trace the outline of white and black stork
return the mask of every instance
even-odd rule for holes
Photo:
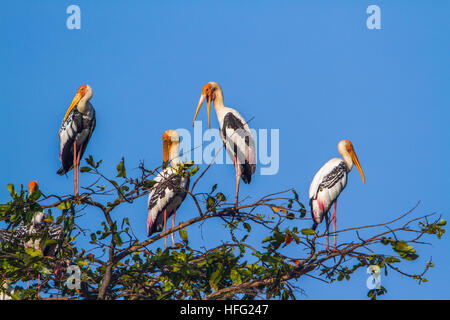
[[[180,138],[177,132],[173,130],[166,130],[163,135],[163,162],[168,165],[154,178],[155,183],[149,191],[148,204],[147,231],[148,237],[156,232],[166,231],[166,222],[168,217],[172,216],[172,228],[174,227],[175,215],[177,210],[186,197],[190,181],[189,176],[184,176],[180,170],[182,163],[179,156],[179,148]],[[167,246],[167,236],[165,236],[164,245],[166,249]],[[172,232],[171,237],[173,247],[174,245],[174,236]]]
[[[64,175],[74,167],[74,197],[78,198],[79,174],[79,168],[80,160],[85,151],[96,125],[95,110],[89,100],[92,98],[93,93],[92,88],[88,85],[82,85],[78,90],[69,107],[65,115],[59,130],[60,151],[59,156],[61,163],[61,167],[56,173],[60,175]]]
[[[43,256],[49,256],[53,257],[56,256],[61,241],[63,236],[63,226],[50,227],[46,219],[43,211],[39,211],[34,214],[30,224],[21,224],[18,228],[11,230],[0,229],[0,241],[5,242],[14,243],[25,248],[31,248],[42,251]],[[37,181],[31,181],[28,186],[29,188],[29,196],[33,193],[37,191],[39,187]],[[41,248],[41,242],[44,237],[50,240],[58,240],[57,243],[48,244]]]
[[[334,245],[333,250],[336,250],[336,207],[337,199],[347,184],[347,176],[354,164],[360,173],[364,184],[365,178],[352,144],[349,140],[341,140],[338,145],[338,150],[344,159],[338,158],[334,158],[330,160],[316,173],[310,186],[309,193],[310,203],[312,216],[314,223],[311,229],[315,230],[325,216],[326,222],[326,228],[327,240],[326,251],[329,247],[328,232],[329,225],[328,218],[328,211],[334,203],[334,209],[332,218],[334,230]]]
[[[64,233],[64,229],[61,225],[54,227],[49,226],[43,211],[39,211],[34,214],[30,224],[21,224],[18,228],[11,230],[0,229],[0,241],[3,243],[10,243],[21,246],[24,248],[32,248],[35,250],[41,250],[43,256],[48,257],[54,257],[56,256],[61,245]],[[28,185],[30,196],[39,189],[38,183],[35,181],[31,181]],[[56,240],[56,243],[45,244],[43,247],[41,244],[42,239],[51,240]],[[55,263],[55,274],[58,272],[60,267],[59,262]],[[8,299],[8,295],[4,292],[3,297],[0,293],[0,299]],[[9,285],[6,283],[2,284],[6,290],[10,291]],[[40,275],[38,275],[38,289],[40,286]],[[39,289],[38,290],[38,299],[39,297]]]
[[[238,207],[238,201],[240,178],[247,184],[251,183],[251,178],[256,169],[256,155],[254,138],[248,125],[244,119],[237,110],[224,106],[223,91],[217,82],[209,82],[203,87],[202,92],[196,111],[193,122],[193,126],[198,113],[204,101],[207,100],[208,124],[210,129],[210,111],[211,103],[213,101],[219,123],[221,136],[227,151],[234,163],[236,171],[236,188],[235,207]]]

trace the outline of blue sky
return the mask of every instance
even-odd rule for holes
[[[353,142],[366,177],[364,186],[356,171],[351,173],[348,184],[338,203],[338,228],[380,223],[399,216],[421,201],[417,215],[439,212],[448,217],[449,141],[450,69],[448,55],[450,51],[448,16],[450,1],[400,1],[316,1],[50,1],[8,1],[0,12],[0,31],[2,40],[0,72],[0,122],[2,155],[0,165],[0,202],[9,200],[6,183],[25,184],[32,179],[38,180],[45,193],[70,193],[73,189],[72,172],[66,178],[55,175],[59,165],[57,132],[68,105],[81,83],[91,84],[94,91],[92,102],[97,112],[97,127],[85,154],[103,160],[106,173],[112,174],[121,157],[125,156],[129,175],[142,159],[148,167],[157,167],[162,161],[162,133],[167,129],[185,128],[192,131],[192,120],[203,84],[215,80],[223,87],[226,105],[237,108],[245,118],[255,117],[250,125],[256,129],[280,129],[280,169],[277,175],[267,176],[255,175],[251,185],[241,185],[241,196],[251,195],[253,199],[268,193],[294,187],[306,205],[309,185],[315,173],[328,159],[337,156],[337,143],[344,138]],[[450,298],[447,288],[450,278],[448,272],[450,243],[445,238],[417,248],[421,258],[404,264],[407,271],[418,273],[431,255],[436,266],[428,275],[429,282],[420,286],[413,281],[390,273],[381,283],[390,290],[386,299],[431,299]],[[362,269],[351,281],[330,285],[311,279],[305,279],[297,283],[308,294],[297,298],[318,299],[365,299],[367,275]],[[209,188],[216,182],[230,199],[234,192],[234,168],[230,166],[214,166],[199,187]],[[118,212],[118,217],[128,216],[139,236],[145,239],[146,199],[140,200]],[[208,247],[220,240],[220,223],[209,223],[202,228],[203,238],[196,236],[197,226],[188,230],[198,244]],[[369,30],[366,26],[366,7],[376,3],[381,9],[381,30]],[[66,8],[73,3],[81,7],[81,30],[68,30]],[[82,218],[85,225],[99,226],[100,212],[91,211]],[[188,199],[177,215],[177,221],[189,219],[182,214],[193,213],[193,204]],[[199,118],[206,129],[206,111],[202,109]],[[89,183],[91,176],[81,174],[81,185]],[[216,128],[219,124],[213,111],[211,125]],[[350,234],[337,240],[351,240]]]

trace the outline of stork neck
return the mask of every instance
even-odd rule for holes
[[[85,96],[78,102],[77,107],[78,111],[83,114],[85,114],[92,108],[89,102],[89,97]]]
[[[346,165],[348,169],[348,173],[349,172],[351,171],[353,166],[353,162],[351,157],[349,153],[347,152],[343,152],[345,153],[342,153],[343,158]]]
[[[169,150],[169,159],[170,163],[172,166],[176,166],[180,164],[181,162],[179,155],[179,143],[174,143]]]
[[[223,94],[224,93],[220,90],[222,89],[217,89],[213,92],[215,96],[213,101],[216,112],[219,112],[225,108]]]

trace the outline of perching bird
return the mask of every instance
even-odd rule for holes
[[[82,85],[79,89],[71,103],[65,115],[59,131],[60,150],[59,157],[61,161],[61,168],[56,172],[60,175],[64,175],[74,167],[74,197],[78,198],[79,174],[79,168],[80,160],[83,155],[94,130],[96,124],[95,111],[92,105],[89,101],[92,97],[93,93],[92,88],[88,85]]]
[[[182,162],[179,157],[179,145],[180,139],[178,133],[173,130],[167,130],[163,135],[163,157],[164,163],[169,162],[167,167],[160,172],[153,180],[157,183],[149,190],[148,205],[147,230],[148,236],[156,232],[166,231],[166,222],[169,217],[173,215],[172,222],[172,228],[174,227],[174,223],[176,211],[184,200],[187,194],[186,190],[188,189],[190,181],[189,176],[181,175],[179,171]],[[174,245],[174,237],[172,232],[171,236],[172,240],[172,245]],[[165,236],[165,249],[167,246],[167,236]]]
[[[320,224],[325,216],[327,228],[327,242],[326,251],[329,247],[328,234],[328,230],[329,226],[327,214],[334,202],[333,222],[334,230],[334,246],[333,250],[336,250],[336,207],[337,199],[347,184],[347,176],[354,164],[360,172],[364,184],[365,178],[352,144],[349,140],[341,140],[338,145],[338,150],[344,159],[338,158],[334,158],[328,161],[315,175],[310,187],[309,192],[310,203],[312,216],[314,223],[312,227],[313,231]]]
[[[0,241],[5,242],[14,243],[22,246],[25,248],[32,248],[36,250],[42,250],[43,256],[56,256],[61,241],[63,236],[63,226],[49,227],[45,218],[44,212],[40,211],[34,214],[30,224],[23,224],[13,230],[8,230],[0,229]],[[28,186],[29,188],[29,196],[33,193],[37,191],[39,187],[37,181],[31,181]],[[57,243],[48,244],[41,248],[40,243],[43,238],[50,240],[57,240]]]
[[[24,247],[25,249],[30,248],[37,250],[41,250],[43,256],[48,257],[55,257],[57,254],[60,247],[64,232],[63,226],[49,227],[43,211],[39,211],[34,214],[30,224],[23,224],[16,229],[12,230],[8,230],[0,229],[0,242],[12,243]],[[29,192],[29,196],[30,196],[39,189],[38,183],[36,181],[32,181],[28,184]],[[41,249],[41,242],[43,239],[50,240],[56,240],[56,243],[45,244]],[[40,274],[38,274],[38,288],[37,297],[40,298]],[[59,263],[57,261],[55,268],[55,272],[58,267]]]
[[[236,171],[236,188],[235,207],[238,207],[238,200],[240,177],[247,184],[251,183],[251,178],[256,169],[256,159],[254,138],[247,123],[241,115],[234,109],[226,107],[223,100],[223,93],[218,83],[214,82],[209,82],[203,87],[202,92],[194,118],[193,125],[195,124],[195,120],[200,109],[206,98],[207,103],[208,125],[210,128],[210,111],[211,101],[213,101],[219,123],[221,136],[227,151],[234,163]]]

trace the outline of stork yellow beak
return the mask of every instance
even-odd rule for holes
[[[350,152],[351,157],[354,164],[360,173],[361,176],[364,184],[365,184],[365,179],[364,174],[362,170],[357,156],[355,152],[352,147],[352,150]]]
[[[207,100],[207,104],[208,120],[208,125],[210,129],[210,116],[211,100],[211,96],[209,95],[202,94],[199,101],[194,118],[193,122],[193,126],[194,126],[195,120],[200,109],[205,99]]]
[[[163,135],[163,159],[164,163],[168,161],[169,159],[169,150],[170,140],[169,136],[165,133]]]
[[[66,113],[63,121],[67,121],[66,120],[68,116],[72,110],[78,103],[81,100],[82,96],[82,95],[79,90],[73,99]]]

